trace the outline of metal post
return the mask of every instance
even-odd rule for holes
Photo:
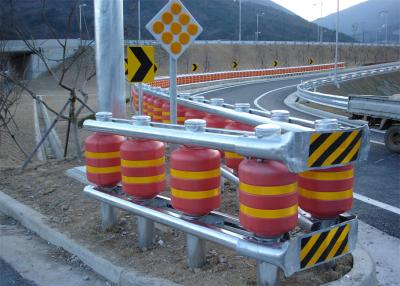
[[[177,81],[177,60],[170,56],[169,62],[170,88],[170,123],[173,124],[177,124]]]
[[[337,85],[338,83],[338,78],[337,80],[338,73],[338,69],[337,71],[338,65],[338,50],[339,32],[339,0],[337,0],[337,7],[336,24],[336,38],[335,55],[335,81]]]
[[[138,113],[139,115],[143,115],[143,88],[142,83],[138,83],[138,107],[139,105],[138,110],[139,108]]]
[[[96,47],[96,64],[97,86],[97,105],[98,111],[111,111],[115,117],[124,118],[126,114],[124,68],[124,46],[123,23],[123,1],[98,0],[94,0],[95,33]]]
[[[102,221],[101,226],[103,231],[105,231],[111,229],[115,224],[117,220],[116,213],[114,207],[107,203],[103,202],[102,201],[100,205],[101,211],[101,215]]]
[[[257,261],[256,269],[257,277],[257,285],[260,286],[274,286],[278,284],[279,273],[278,268],[278,267],[272,264],[266,263],[261,261]]]
[[[197,237],[190,234],[186,234],[187,250],[187,254],[188,264],[189,268],[193,269],[202,267],[205,264],[206,260],[206,245],[205,241]]]
[[[239,0],[239,41],[243,40],[242,39],[241,35],[242,33],[242,0]]]
[[[138,239],[139,248],[144,249],[142,248],[147,248],[153,245],[154,241],[154,223],[153,221],[146,218],[142,217],[139,216],[137,219]]]
[[[138,0],[138,40],[141,41],[141,0]]]
[[[256,16],[257,26],[256,31],[256,35],[255,40],[258,41],[259,29],[259,15],[257,12]]]

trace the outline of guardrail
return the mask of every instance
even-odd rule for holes
[[[377,67],[350,73],[340,75],[336,78],[332,77],[327,77],[308,81],[304,82],[297,86],[297,96],[304,100],[322,105],[331,107],[343,110],[347,110],[348,104],[348,98],[343,96],[321,93],[316,91],[317,87],[329,84],[334,84],[338,83],[371,76],[400,71],[400,62],[396,62],[394,63],[380,65]]]
[[[259,77],[272,76],[295,75],[316,72],[321,71],[332,70],[334,67],[334,63],[330,63],[326,64],[307,66],[287,67],[268,69],[249,70],[237,71],[228,71],[208,73],[192,74],[185,74],[177,76],[177,85],[182,85],[206,82],[210,82],[224,80],[244,78],[255,78]],[[169,87],[169,77],[159,77],[153,82],[149,85],[165,88]],[[346,63],[342,62],[338,64],[338,68],[344,68]]]

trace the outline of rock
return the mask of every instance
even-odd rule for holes
[[[62,211],[67,211],[69,208],[69,206],[67,205],[62,205],[61,207]]]
[[[165,242],[164,241],[160,239],[159,241],[158,239],[158,243],[160,246],[164,246],[165,244]]]
[[[28,240],[32,240],[32,236],[27,236],[26,240],[27,239]]]
[[[227,261],[227,260],[224,255],[219,255],[218,258],[219,263],[226,263]]]
[[[83,277],[84,282],[85,281],[91,280],[90,279],[90,277],[86,275]]]

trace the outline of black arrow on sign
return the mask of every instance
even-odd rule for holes
[[[197,71],[198,67],[197,64],[192,64],[192,70],[193,72]]]
[[[151,60],[148,58],[146,54],[141,47],[130,47],[130,49],[135,56],[139,61],[141,64],[140,68],[137,71],[131,80],[131,82],[142,82],[151,68],[153,68],[153,64]]]
[[[156,74],[158,70],[157,64],[154,64],[154,73]]]
[[[273,65],[275,67],[279,66],[278,65],[278,61],[274,60]]]
[[[128,59],[126,58],[124,59],[125,63],[125,75],[128,75]]]
[[[233,61],[233,66],[232,64],[233,69],[236,69],[238,67],[238,63],[235,61]]]
[[[309,60],[309,64],[311,65],[315,62],[314,61],[311,57]]]

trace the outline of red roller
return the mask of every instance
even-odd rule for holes
[[[191,119],[203,119],[207,114],[204,112],[194,109],[188,109],[185,114],[185,118],[186,120]],[[204,102],[205,98],[202,96],[195,96],[194,98],[193,96],[193,101],[196,102]]]
[[[352,208],[354,177],[354,170],[352,165],[320,170],[309,171],[299,174],[299,204],[301,208],[316,218],[327,219],[333,219]]]
[[[170,160],[171,194],[171,203],[174,208],[186,214],[193,216],[203,216],[216,209],[220,206],[220,155],[218,151],[199,147],[183,146],[172,152]],[[194,127],[192,131],[199,131],[195,128],[205,128],[205,124],[204,120],[198,120],[194,119],[185,121],[185,125],[187,129]]]
[[[125,138],[121,136],[102,133],[95,133],[88,137],[85,141],[86,173],[87,178],[90,182],[98,186],[105,187],[112,187],[116,185],[121,181],[120,162],[120,145],[124,142]],[[111,113],[105,112],[100,112],[95,115],[98,121],[106,121],[110,120],[112,116]]]
[[[165,190],[166,184],[165,173],[164,144],[161,142],[144,139],[131,139],[121,144],[121,167],[123,191],[127,194],[139,200],[149,199],[153,198]],[[148,125],[150,122],[150,116],[133,116],[133,125]]]
[[[162,106],[162,122],[165,123],[170,123],[170,106],[169,102],[165,102]],[[184,124],[185,120],[185,110],[182,106],[178,106],[177,109],[177,124]]]
[[[153,116],[152,120],[155,122],[162,122],[162,106],[165,102],[165,101],[161,99],[157,99],[153,101]]]
[[[298,220],[297,215],[298,200],[297,185],[297,175],[289,172],[286,166],[279,162],[270,160],[246,159],[240,163],[239,168],[240,191],[239,195],[240,207],[240,222],[243,227],[261,237],[278,237],[293,229],[296,225]]]
[[[225,152],[225,164],[236,172],[238,171],[238,169],[240,162],[244,159],[241,155],[231,152]],[[233,130],[237,130],[253,132],[254,131],[254,127],[250,125],[245,124],[238,122],[234,122],[232,121],[226,125],[225,129]],[[248,113],[250,108],[250,104],[246,103],[236,103],[235,106],[235,111]]]

